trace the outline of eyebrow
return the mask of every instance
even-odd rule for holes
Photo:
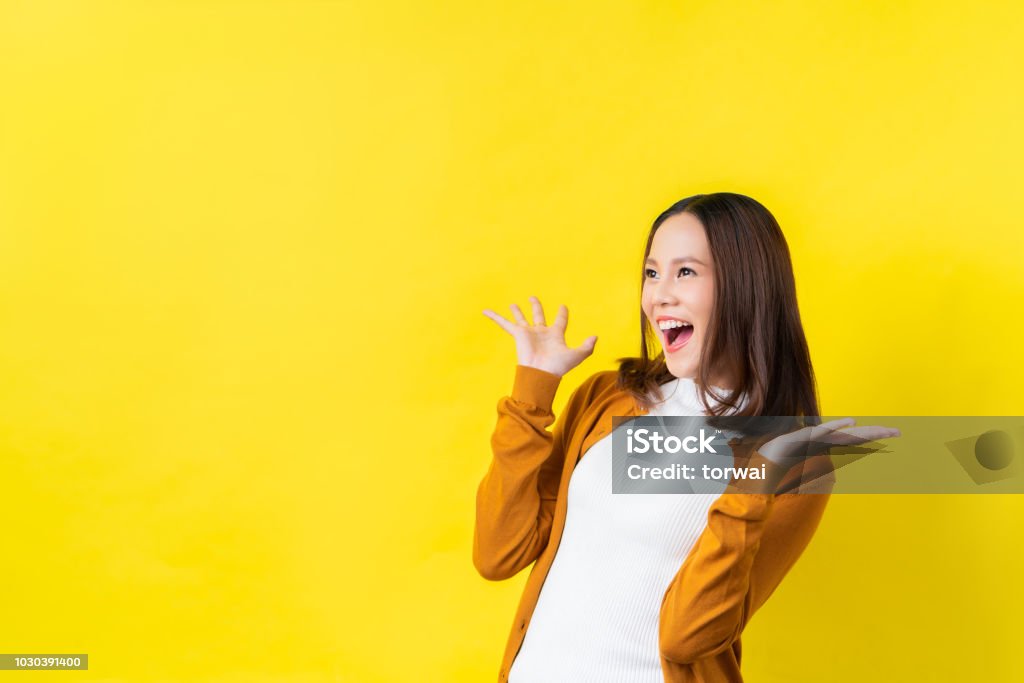
[[[670,266],[679,263],[692,262],[697,263],[703,266],[708,266],[703,261],[691,256],[686,256],[682,257],[678,257],[671,260],[668,265]],[[647,264],[652,264],[657,265],[657,261],[649,256],[644,263]]]

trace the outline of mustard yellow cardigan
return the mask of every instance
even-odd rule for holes
[[[616,387],[616,371],[604,371],[591,375],[574,392],[556,422],[551,408],[561,377],[529,366],[517,365],[511,394],[499,399],[497,423],[491,439],[493,458],[477,490],[473,561],[480,574],[488,580],[506,580],[533,563],[506,646],[498,680],[504,683],[521,645],[543,583],[556,552],[565,521],[568,484],[575,465],[589,447],[612,431],[612,417],[646,414],[629,393]],[[766,601],[805,549],[819,524],[831,493],[730,493],[728,488],[709,508],[707,525],[664,594],[659,619],[659,647],[665,682],[741,683],[741,632],[757,609]],[[768,461],[755,451],[748,464],[755,467]]]

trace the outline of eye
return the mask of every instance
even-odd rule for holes
[[[687,267],[682,267],[679,272],[682,274],[683,273],[687,271],[692,274],[696,275],[695,271]]]
[[[656,273],[657,272],[652,269],[649,268],[644,270],[644,274],[646,278],[650,278],[655,277]]]

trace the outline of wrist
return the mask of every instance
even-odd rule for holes
[[[541,360],[542,361],[528,360],[520,360],[517,364],[561,377],[565,375],[568,370],[560,366]]]
[[[511,397],[515,400],[538,407],[545,410],[550,410],[561,379],[560,375],[535,367],[519,363],[516,367]]]

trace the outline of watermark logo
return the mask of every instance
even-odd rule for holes
[[[702,453],[717,453],[712,444],[714,435],[706,434],[705,429],[700,429],[699,436],[685,436],[681,438],[673,434],[666,436],[657,431],[644,428],[635,430],[631,428],[626,430],[627,436],[627,454],[645,454],[651,452],[659,454],[684,452],[689,454]],[[716,430],[718,434],[722,430]]]
[[[1024,429],[1018,430],[1017,440],[1009,431],[1002,429],[993,429],[976,436],[971,436],[946,442],[946,446],[963,469],[977,485],[984,485],[1021,476],[1020,458],[1016,456],[1019,443],[1024,443]]]

